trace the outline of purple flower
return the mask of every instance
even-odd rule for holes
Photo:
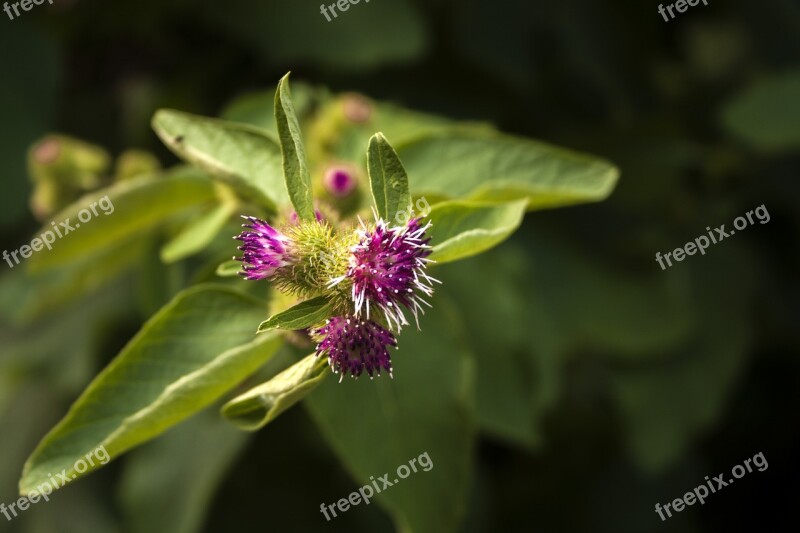
[[[327,191],[334,197],[341,198],[348,196],[355,188],[357,184],[355,177],[351,169],[341,166],[333,166],[326,171],[324,177],[323,182]]]
[[[321,339],[316,350],[316,356],[327,354],[330,366],[333,372],[340,374],[340,382],[348,372],[355,378],[365,371],[373,378],[373,373],[380,375],[382,370],[388,371],[391,377],[392,369],[388,346],[397,347],[396,339],[392,333],[374,321],[361,319],[354,317],[334,317],[326,321],[325,326],[312,331],[312,335]]]
[[[414,315],[418,327],[418,312],[423,310],[421,303],[431,307],[420,295],[433,296],[432,283],[439,281],[428,276],[425,271],[431,251],[425,233],[431,225],[420,226],[419,219],[411,219],[406,226],[390,227],[386,222],[379,220],[374,230],[369,231],[363,224],[360,230],[360,242],[354,247],[347,276],[352,282],[352,297],[355,307],[355,315],[360,317],[362,308],[366,308],[366,318],[370,317],[370,301],[383,311],[390,328],[395,325],[398,331],[408,323],[401,307],[409,309]],[[331,286],[338,283],[341,279],[332,280]]]
[[[263,220],[250,216],[242,216],[251,223],[242,226],[249,229],[234,238],[244,242],[238,249],[244,252],[242,258],[234,258],[243,262],[243,270],[239,273],[249,280],[259,280],[271,277],[278,268],[291,264],[292,260],[289,251],[291,240]]]

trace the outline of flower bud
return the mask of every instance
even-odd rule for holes
[[[326,191],[333,196],[337,198],[343,198],[349,196],[357,186],[354,169],[340,165],[330,167],[326,170],[323,181]]]

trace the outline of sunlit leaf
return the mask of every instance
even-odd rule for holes
[[[282,342],[278,335],[266,334],[254,337],[253,332],[264,310],[261,302],[224,287],[201,285],[184,291],[152,318],[104,371],[100,373],[74,404],[67,415],[43,440],[26,463],[20,483],[21,494],[36,491],[38,486],[48,481],[48,473],[65,471],[72,480],[103,465],[96,460],[83,473],[76,470],[74,463],[103,446],[111,459],[152,438],[211,403],[254,371],[274,354]]]
[[[307,164],[305,150],[302,139],[302,135],[289,90],[288,81],[289,73],[280,80],[275,97],[275,114],[282,155],[283,167],[283,174],[290,199],[300,220],[314,221],[315,217],[311,185],[311,179]]]
[[[286,410],[303,399],[316,388],[322,380],[330,373],[325,358],[312,354],[287,369],[268,381],[255,387],[225,404],[222,409],[223,416],[239,428],[251,431],[262,428],[273,420]]]
[[[410,203],[410,199],[407,174],[395,151],[382,133],[377,133],[370,139],[367,154],[367,164],[370,181],[370,187],[378,214],[383,220],[392,221],[397,214],[405,210]]]
[[[225,225],[235,211],[235,206],[228,204],[221,204],[187,224],[182,231],[166,244],[161,251],[161,259],[167,263],[178,261],[201,251],[212,242],[216,235]]]
[[[276,140],[263,130],[249,125],[223,121],[173,110],[163,109],[155,113],[152,122],[153,128],[161,139],[176,155],[206,171],[216,178],[234,187],[244,199],[261,203],[274,209],[286,205],[288,200],[281,170],[280,148]]]
[[[610,194],[617,180],[618,172],[614,166],[601,159],[537,141],[476,131],[454,131],[424,136],[395,147],[408,172],[410,187],[416,197],[430,194],[444,198],[459,198],[468,197],[496,201],[506,201],[528,198],[528,210],[602,200]]]
[[[466,201],[453,201],[437,204],[431,209],[430,218],[433,222],[432,233],[433,252],[429,259],[442,263],[453,261],[483,252],[497,245],[513,233],[519,226],[522,221],[527,203],[527,198],[518,201],[496,204]]]
[[[216,199],[213,185],[204,174],[193,169],[181,169],[163,177],[153,178],[138,178],[115,184],[105,189],[86,195],[55,216],[52,224],[45,225],[36,235],[52,242],[49,251],[44,244],[41,250],[31,255],[26,264],[31,270],[36,272],[61,266],[86,256],[116,247],[121,241],[150,231],[173,216],[192,207],[202,206]]]
[[[319,323],[330,316],[332,308],[332,304],[327,297],[319,296],[302,302],[271,317],[267,320],[261,323],[258,329],[259,333],[273,329],[297,330],[306,328]]]

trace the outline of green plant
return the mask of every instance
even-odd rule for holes
[[[357,479],[363,480],[426,449],[446,483],[429,483],[420,489],[401,486],[377,499],[400,522],[424,531],[451,527],[462,515],[476,426],[474,361],[462,334],[461,312],[443,290],[434,307],[420,319],[421,332],[410,326],[399,335],[394,380],[361,380],[321,385],[329,371],[321,356],[306,355],[312,348],[303,328],[321,335],[326,318],[362,312],[353,285],[328,283],[346,270],[359,235],[356,216],[367,222],[362,232],[374,234],[421,198],[430,205],[429,228],[409,215],[405,232],[423,231],[414,245],[430,246],[430,268],[487,251],[515,232],[526,212],[605,199],[616,184],[617,169],[605,161],[542,143],[501,134],[488,125],[459,124],[350,95],[336,96],[305,86],[296,86],[296,108],[283,78],[274,97],[274,117],[263,115],[265,96],[246,98],[227,110],[225,121],[161,109],[153,118],[154,131],[171,150],[190,165],[161,171],[146,165],[144,174],[117,176],[111,185],[87,194],[62,210],[55,219],[73,217],[91,198],[108,196],[116,207],[114,215],[88,226],[49,252],[32,257],[29,265],[40,281],[31,292],[58,284],[49,301],[64,302],[118,279],[127,268],[146,263],[151,274],[147,286],[169,285],[145,307],[156,307],[161,295],[176,292],[75,402],[67,416],[45,437],[27,462],[19,485],[22,493],[32,492],[54,472],[65,470],[70,478],[84,474],[73,469],[74,462],[102,445],[112,460],[230,394],[244,381],[258,375],[265,381],[237,394],[222,407],[223,416],[245,430],[259,429],[304,398],[323,434]],[[229,260],[235,217],[240,214],[251,214],[251,231],[264,220],[283,222],[301,248],[273,285],[231,279],[242,264]],[[324,180],[330,168],[349,167],[358,186],[341,195]],[[19,312],[35,318],[40,301],[30,295]],[[382,326],[401,326],[406,319],[388,315]],[[160,250],[161,265],[152,265],[153,249]]]

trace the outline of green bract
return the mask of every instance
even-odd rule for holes
[[[317,296],[324,292],[330,292],[327,288],[328,283],[332,278],[343,275],[347,268],[348,251],[355,243],[352,235],[336,233],[328,223],[319,223],[315,221],[304,221],[287,227],[285,233],[295,244],[294,248],[295,262],[291,265],[279,270],[273,281],[275,286],[297,296],[305,298]]]

